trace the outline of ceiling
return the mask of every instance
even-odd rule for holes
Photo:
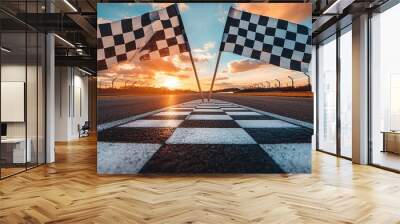
[[[96,67],[96,8],[97,0],[47,0],[47,5],[45,0],[0,0],[0,24],[4,39],[2,45],[14,50],[7,55],[11,58],[15,58],[26,55],[25,50],[25,36],[18,33],[28,32],[28,37],[30,36],[29,32],[53,32],[57,34],[55,41],[56,65],[61,65],[65,64],[70,65],[70,61],[78,62],[81,61],[83,65],[77,64],[73,66],[78,66],[95,73]],[[27,49],[29,57],[29,52],[35,51],[36,47],[28,45]],[[19,57],[24,59],[26,57]]]
[[[55,32],[60,38],[56,38],[56,56],[59,56],[57,61],[59,65],[68,64],[68,60],[77,63],[85,61],[85,65],[88,69],[96,71],[96,25],[97,21],[96,6],[97,2],[128,2],[119,0],[47,0],[47,5],[45,0],[0,0],[0,24],[3,32],[8,33],[25,32],[26,28],[33,31],[48,32]],[[307,0],[303,1],[291,0],[270,0],[267,2],[308,2],[313,4],[313,39],[317,40],[327,34],[327,30],[331,27],[335,25],[337,21],[347,16],[352,16],[381,4],[387,0]],[[16,44],[18,46],[18,38],[15,38]],[[13,39],[11,34],[7,38]],[[199,0],[193,0],[194,3]],[[147,2],[143,0],[139,2]]]

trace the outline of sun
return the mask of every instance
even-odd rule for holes
[[[165,86],[167,88],[171,89],[175,89],[181,85],[179,84],[181,84],[179,79],[175,77],[169,77],[164,81],[163,86]]]

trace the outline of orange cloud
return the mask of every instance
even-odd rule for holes
[[[198,54],[193,56],[193,60],[196,62],[205,62],[209,60],[212,56],[210,55]],[[178,60],[183,63],[188,64],[191,66],[191,60],[189,54],[182,54],[178,56]]]
[[[151,59],[153,60],[144,61],[139,64],[139,66],[143,71],[156,72],[175,73],[179,72],[181,69],[175,64],[170,60],[166,59]]]
[[[192,78],[194,77],[190,74],[179,74],[175,77],[177,77],[181,79],[187,79]]]
[[[194,75],[192,66],[188,52],[183,54],[177,55],[162,58],[139,62],[127,62],[115,65],[106,71],[99,72],[98,76],[105,80],[110,80],[116,78],[121,81],[126,80],[134,81],[137,85],[144,86],[159,86],[157,77],[161,75],[162,76],[169,76],[178,78],[180,80],[187,80],[191,87],[190,79],[194,79]],[[203,62],[208,60],[208,58],[198,56],[194,56],[195,62]]]
[[[285,20],[295,23],[301,23],[312,16],[312,7],[311,3],[238,3],[234,6],[238,9],[250,12],[256,14],[262,15]]]
[[[220,81],[221,80],[227,80],[230,78],[226,76],[222,76],[220,77],[216,77],[216,80]]]
[[[228,71],[231,73],[245,72],[251,70],[257,69],[261,67],[262,66],[266,65],[265,63],[258,61],[250,59],[244,59],[242,60],[238,60],[232,61],[228,63]]]

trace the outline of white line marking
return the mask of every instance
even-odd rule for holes
[[[192,111],[197,112],[224,112],[220,109],[195,109]]]
[[[177,127],[184,121],[182,120],[136,120],[120,126],[118,127]]]
[[[238,107],[233,107],[235,108],[229,107],[231,108],[221,108],[222,110],[227,111],[242,111],[246,110],[246,109]]]
[[[261,114],[256,112],[238,112],[226,111],[225,113],[229,115],[241,115],[250,116],[254,115],[257,116],[261,116]]]
[[[314,128],[314,124],[287,117],[269,112],[267,112],[250,107],[244,106],[239,104],[235,104],[237,105],[247,109],[252,110],[258,113],[265,115],[281,120],[297,125],[311,129],[313,129]]]
[[[134,174],[138,173],[147,162],[157,151],[161,146],[160,144],[154,144],[132,143],[120,143],[98,142],[97,145],[98,156],[97,157],[97,172],[100,174]]]
[[[126,123],[131,121],[140,119],[148,116],[153,115],[160,112],[168,109],[168,107],[166,108],[164,108],[148,112],[143,114],[132,116],[122,119],[114,121],[101,124],[100,123],[97,127],[97,131],[101,131]]]
[[[244,129],[240,128],[177,128],[172,135],[166,142],[168,144],[258,144],[254,140]]]
[[[235,120],[235,122],[239,124],[240,127],[245,128],[299,128],[299,126],[280,120]]]
[[[188,115],[192,112],[188,111],[165,111],[155,114],[155,116],[164,116],[179,115]]]
[[[191,115],[186,119],[189,120],[232,120],[232,118],[230,116],[226,115],[199,115],[195,114],[197,115]]]

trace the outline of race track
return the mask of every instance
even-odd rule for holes
[[[201,98],[198,94],[184,94],[180,95],[152,95],[105,97],[98,97],[98,123],[101,124],[145,113],[151,111]],[[313,122],[313,102],[312,98],[292,97],[280,97],[258,96],[246,96],[230,94],[214,94],[212,98],[228,101],[272,113],[311,123]]]
[[[313,133],[312,128],[303,126],[302,122],[288,120],[264,111],[250,109],[244,106],[226,101],[218,100],[212,100],[204,103],[199,100],[194,100],[138,117],[133,117],[121,123],[105,128],[98,132],[98,172],[102,174],[126,174],[167,173],[171,174],[218,173],[309,173],[311,169],[311,137]]]

